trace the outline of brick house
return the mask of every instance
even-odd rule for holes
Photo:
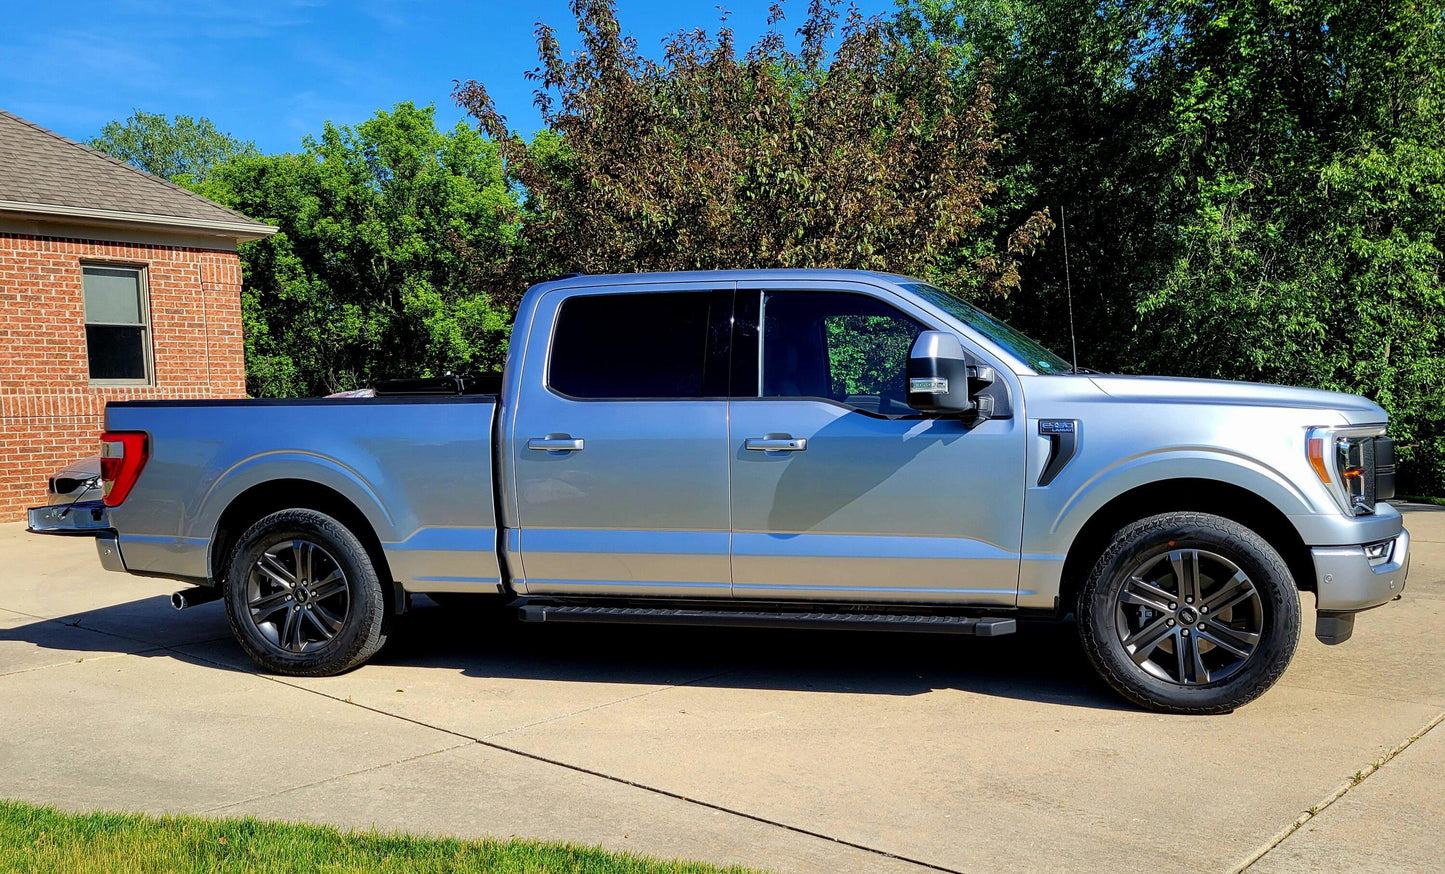
[[[276,230],[0,110],[0,522],[22,520],[25,508],[46,502],[46,477],[72,461],[96,454],[105,403],[110,400],[243,397],[245,386],[241,324],[238,243],[266,236]]]

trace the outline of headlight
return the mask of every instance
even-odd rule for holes
[[[1377,459],[1377,440],[1385,441],[1387,451],[1379,454],[1388,455],[1389,487],[1387,497],[1393,496],[1393,454],[1388,439],[1383,437],[1384,426],[1369,426],[1336,428],[1322,427],[1309,429],[1307,436],[1307,453],[1310,465],[1319,479],[1329,490],[1343,511],[1356,516],[1372,514],[1379,498],[1377,465],[1385,459]]]

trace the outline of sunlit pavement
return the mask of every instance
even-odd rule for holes
[[[92,808],[259,816],[462,836],[524,836],[793,871],[1163,868],[1226,871],[1257,858],[1251,870],[1426,870],[1445,856],[1438,774],[1445,773],[1445,729],[1428,730],[1445,715],[1445,508],[1408,508],[1414,556],[1405,598],[1359,617],[1353,641],[1328,649],[1307,633],[1283,681],[1258,701],[1226,717],[1163,717],[1125,706],[1092,678],[1069,625],[1026,625],[1013,637],[989,640],[871,633],[516,626],[488,614],[443,609],[421,599],[376,662],[335,679],[293,680],[259,675],[232,641],[219,602],[176,613],[165,598],[177,585],[101,571],[91,540],[29,536],[20,525],[0,525],[0,797]]]

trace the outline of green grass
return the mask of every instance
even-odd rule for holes
[[[585,872],[589,874],[704,874],[721,871],[742,872],[741,868],[720,868],[696,862],[671,862],[594,848],[520,840],[453,840],[371,832],[345,832],[330,827],[267,822],[250,819],[214,819],[190,816],[153,816],[119,813],[66,814],[53,808],[0,800],[0,871],[52,872],[287,872],[298,871],[517,872]]]

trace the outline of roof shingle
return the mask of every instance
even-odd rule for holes
[[[24,208],[24,212],[45,213],[44,207],[56,207],[55,215],[74,218],[79,211],[128,215],[134,217],[154,217],[158,224],[213,230],[229,225],[246,237],[264,236],[275,230],[169,182],[146,173],[0,109],[0,210]]]

